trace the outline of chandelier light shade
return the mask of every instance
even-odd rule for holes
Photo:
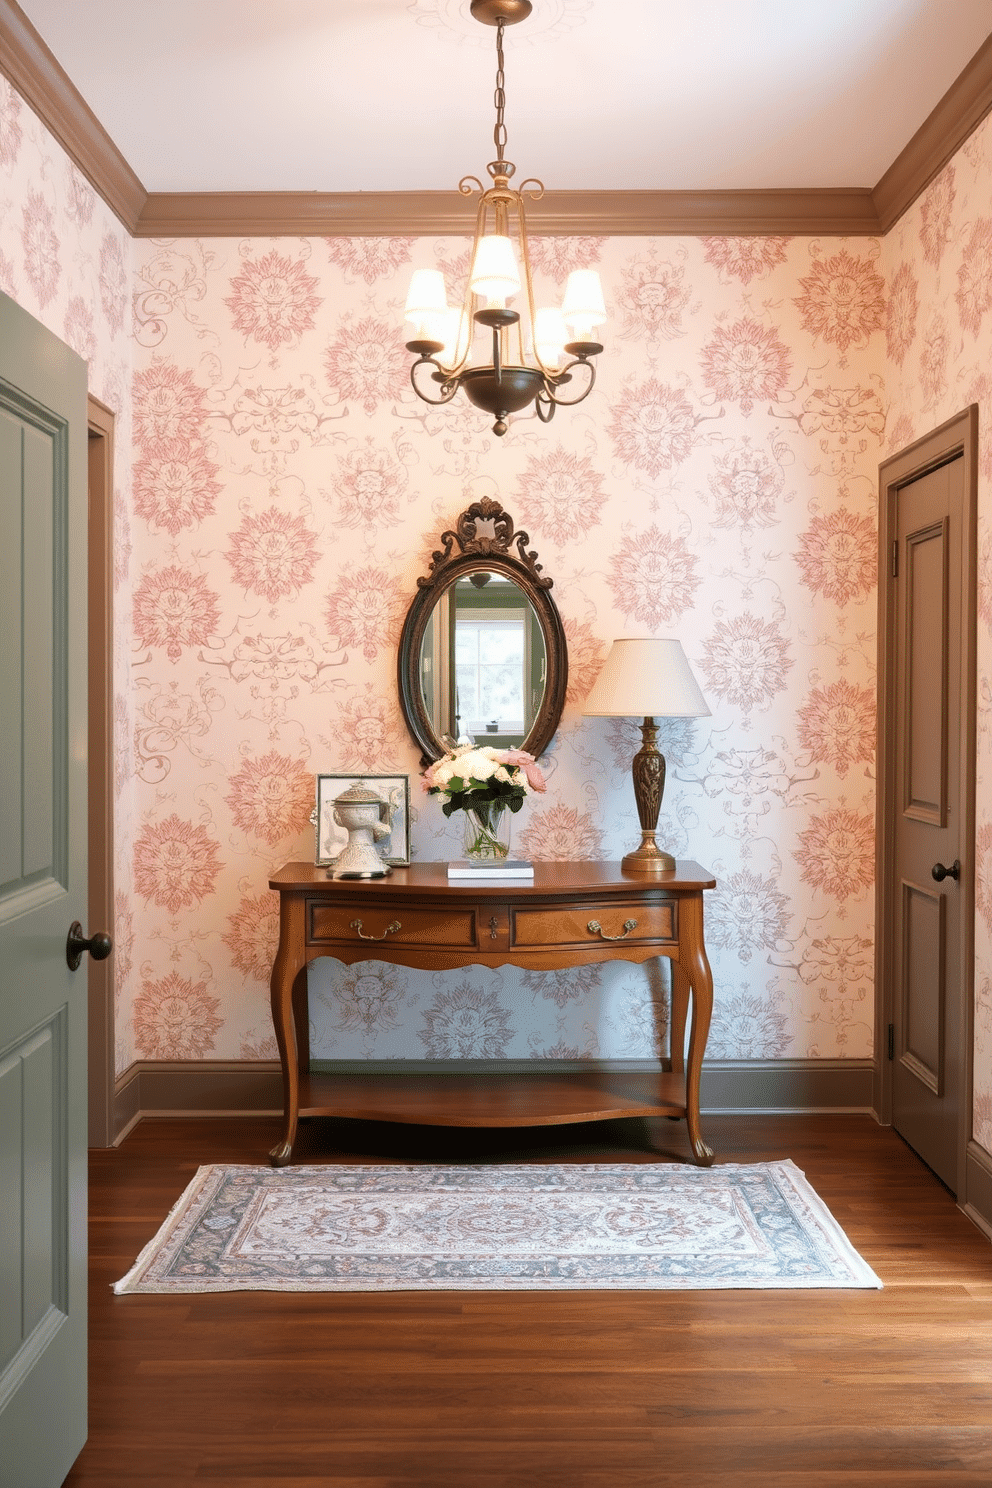
[[[537,201],[544,193],[543,183],[530,177],[517,189],[509,185],[516,168],[506,157],[503,28],[525,19],[532,10],[531,0],[470,0],[472,17],[497,29],[496,124],[493,136],[498,158],[486,167],[493,184],[486,189],[477,177],[466,175],[458,185],[462,195],[480,194],[469,274],[462,304],[450,307],[442,273],[419,268],[412,275],[404,317],[412,332],[406,348],[417,356],[410,370],[413,389],[424,402],[446,405],[461,388],[472,403],[494,417],[493,433],[505,435],[509,416],[533,404],[538,419],[549,423],[557,406],[578,404],[590,393],[596,379],[593,358],[604,348],[592,337],[607,318],[598,273],[588,269],[570,274],[562,305],[535,307],[523,193]],[[519,295],[524,300],[520,310],[508,303]]]
[[[475,245],[469,287],[473,295],[486,298],[490,307],[504,307],[507,299],[519,293],[521,282],[511,239],[497,234],[491,234],[478,239]]]
[[[593,331],[607,319],[599,275],[595,270],[575,270],[569,275],[561,312],[564,320],[571,325],[577,339],[589,339]]]
[[[406,319],[414,323],[419,334],[432,330],[440,330],[448,309],[443,275],[439,270],[417,269],[412,273],[405,309]]]
[[[634,791],[642,837],[640,846],[622,859],[621,870],[633,873],[659,873],[675,869],[675,858],[658,847],[655,836],[665,782],[666,763],[656,746],[657,736],[656,717],[699,717],[711,715],[679,640],[647,638],[615,640],[582,710],[586,716],[642,717],[642,746],[632,761]]]

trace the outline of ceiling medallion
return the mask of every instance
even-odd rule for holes
[[[414,332],[406,347],[418,357],[411,367],[412,388],[423,401],[436,405],[447,404],[461,388],[473,404],[494,417],[493,431],[498,437],[506,433],[508,416],[532,405],[540,421],[550,422],[557,407],[578,404],[592,391],[596,373],[592,358],[604,349],[592,333],[606,318],[600,279],[595,270],[581,269],[570,273],[561,306],[535,307],[523,196],[538,200],[545,194],[542,182],[530,177],[516,190],[509,183],[517,168],[506,158],[504,28],[526,19],[532,9],[531,0],[470,0],[473,18],[496,30],[496,121],[493,137],[498,157],[486,167],[493,184],[486,189],[477,177],[465,176],[458,185],[462,195],[480,192],[470,270],[462,306],[449,306],[442,272],[419,268],[412,275],[404,313]],[[524,289],[523,314],[508,304]],[[482,361],[472,361],[478,344],[484,347]]]
[[[470,0],[412,0],[407,9],[418,24],[454,36],[459,42],[478,47],[488,47],[491,43],[489,37],[479,29],[471,14]],[[528,26],[526,36],[521,39],[522,44],[532,44],[556,38],[584,23],[586,13],[592,8],[593,0],[541,0],[538,11]]]

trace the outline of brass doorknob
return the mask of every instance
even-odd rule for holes
[[[66,943],[66,959],[69,969],[75,971],[79,966],[83,952],[88,951],[94,960],[100,961],[107,958],[112,950],[112,939],[107,932],[97,932],[88,939],[83,937],[82,927],[79,921],[74,921],[70,927]]]
[[[949,868],[939,862],[933,865],[932,872],[933,879],[940,882],[949,877],[955,880],[959,880],[961,865],[957,858]]]

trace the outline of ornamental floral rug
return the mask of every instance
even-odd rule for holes
[[[878,1288],[882,1285],[794,1164],[789,1160],[755,1165],[722,1165],[707,1169],[648,1164],[385,1166],[304,1166],[281,1169],[215,1165],[203,1166],[115,1292],[184,1293],[243,1290],[306,1291],[819,1288]]]

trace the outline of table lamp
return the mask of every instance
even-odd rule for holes
[[[654,874],[675,869],[675,857],[659,848],[654,838],[664,789],[666,768],[665,760],[656,747],[656,717],[698,717],[710,714],[679,640],[647,638],[615,640],[599,675],[582,709],[586,716],[642,717],[642,748],[633,756],[632,769],[635,799],[642,833],[641,845],[621,859],[623,872]]]

